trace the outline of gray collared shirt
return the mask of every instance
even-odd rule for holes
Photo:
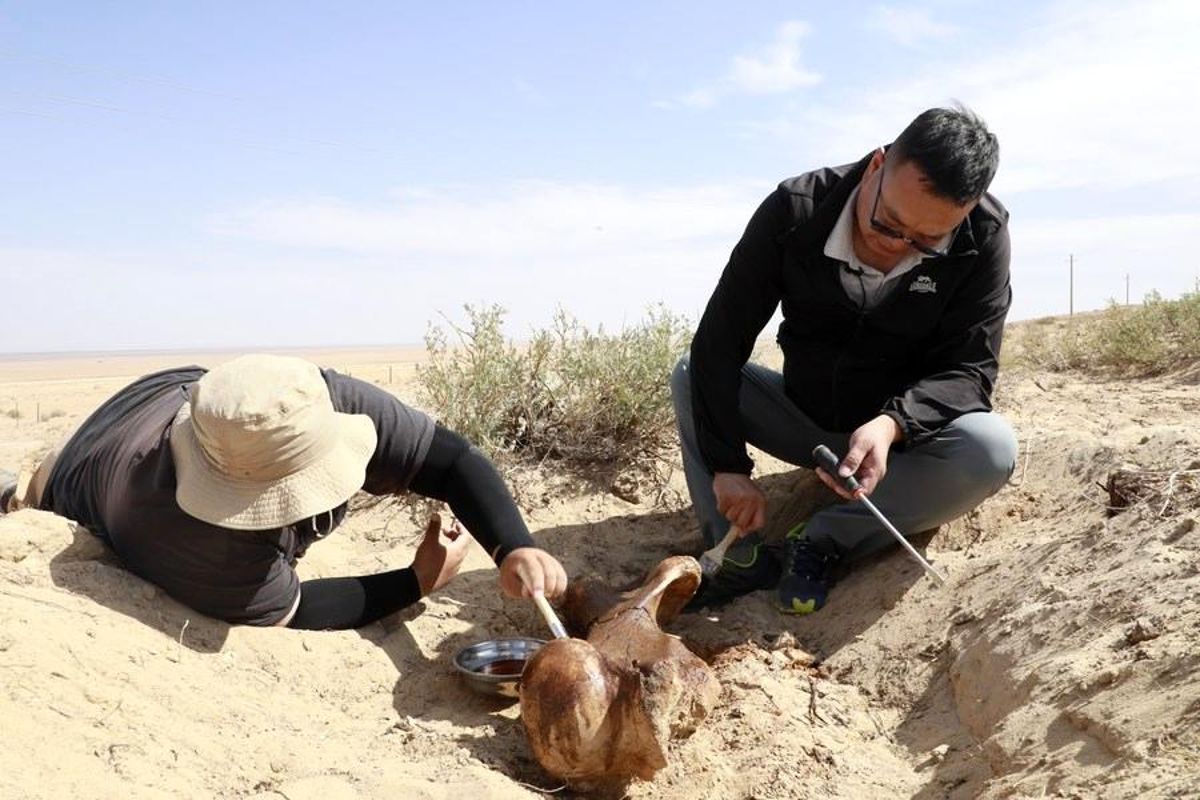
[[[844,205],[840,215],[824,246],[824,255],[848,265],[839,272],[843,289],[849,297],[860,305],[861,310],[868,311],[878,306],[898,284],[898,279],[930,256],[914,251],[905,256],[895,267],[885,273],[862,261],[855,252],[853,244],[854,206],[861,187],[856,187]],[[936,247],[941,249],[948,245],[951,235],[947,235]]]

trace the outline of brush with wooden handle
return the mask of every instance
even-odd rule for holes
[[[532,598],[554,636],[560,639],[569,637],[563,625],[542,591],[534,591]]]
[[[719,571],[722,565],[726,551],[741,536],[741,529],[736,525],[730,525],[727,533],[719,543],[702,554],[699,559],[702,574],[706,577],[711,577]]]

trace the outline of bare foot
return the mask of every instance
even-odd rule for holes
[[[442,587],[457,575],[470,543],[470,537],[457,521],[443,534],[441,516],[435,513],[429,521],[423,538],[417,549],[412,566],[420,586],[422,596],[426,596]]]

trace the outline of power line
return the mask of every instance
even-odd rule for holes
[[[1070,253],[1069,258],[1069,315],[1073,317],[1074,299],[1074,255]]]

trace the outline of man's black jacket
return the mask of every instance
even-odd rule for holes
[[[742,368],[752,352],[756,338],[781,303],[783,320],[776,338],[783,352],[786,395],[817,424],[828,431],[849,432],[883,412],[900,424],[907,445],[919,444],[961,414],[991,410],[990,397],[997,374],[1003,324],[1010,304],[1008,213],[996,199],[986,194],[956,232],[947,256],[926,259],[905,275],[881,304],[866,313],[843,290],[839,274],[844,264],[824,255],[824,245],[853,189],[858,185],[871,158],[856,163],[813,171],[784,181],[758,208],[733,252],[701,320],[691,346],[690,370],[694,413],[701,452],[710,471],[749,473],[752,468],[737,407]]]

